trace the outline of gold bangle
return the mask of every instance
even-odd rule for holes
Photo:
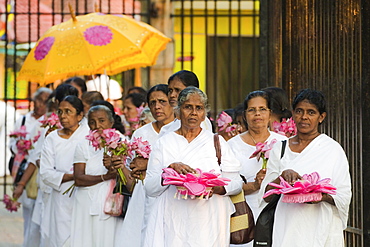
[[[24,187],[25,187],[25,183],[20,181],[20,182],[17,183],[17,186],[20,185]]]
[[[103,182],[105,181],[103,177],[103,174],[101,174],[101,178]]]

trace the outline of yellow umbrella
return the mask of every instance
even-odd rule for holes
[[[40,38],[36,45],[28,55],[19,73],[17,80],[26,80],[39,83],[43,85],[53,82],[60,79],[65,79],[72,76],[81,75],[103,74],[105,70],[108,75],[115,74],[125,70],[137,67],[153,65],[160,51],[163,50],[170,39],[154,28],[144,23],[123,15],[107,15],[99,13],[93,13],[82,16],[75,17],[72,13],[72,19],[52,27]]]

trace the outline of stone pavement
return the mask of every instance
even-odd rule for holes
[[[13,212],[11,213],[6,210],[4,205],[2,201],[4,194],[4,178],[0,176],[0,235],[0,247],[21,247],[23,242],[23,224],[22,209],[22,205],[17,212]],[[7,186],[6,191],[7,195],[12,195],[11,186]],[[11,177],[7,177],[7,183],[11,181]]]

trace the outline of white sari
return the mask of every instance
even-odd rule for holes
[[[230,216],[235,210],[234,206],[227,195],[234,195],[241,191],[242,182],[239,175],[240,168],[240,164],[231,151],[224,139],[220,137],[222,156],[221,166],[218,165],[214,145],[213,132],[202,130],[200,134],[193,140],[189,143],[184,137],[173,132],[167,134],[159,139],[154,147],[149,160],[147,174],[144,185],[147,195],[153,197],[157,197],[150,214],[144,240],[143,246],[174,247],[189,246],[195,247],[198,246],[228,246],[229,242],[230,228]],[[161,179],[162,169],[167,167],[174,162],[182,162],[194,168],[199,168],[205,171],[215,170],[216,173],[221,173],[222,169],[222,176],[232,180],[226,187],[226,196],[214,195],[208,200],[201,199],[187,200],[174,198],[176,191],[176,186],[161,186]]]
[[[46,137],[41,155],[40,164],[40,175],[44,183],[52,188],[49,198],[45,206],[42,217],[41,233],[43,238],[45,241],[45,246],[56,247],[68,245],[68,241],[71,233],[71,219],[73,204],[73,198],[63,194],[75,181],[71,181],[62,183],[62,181],[64,174],[73,174],[73,159],[76,146],[79,141],[85,138],[88,133],[88,129],[86,125],[80,125],[76,131],[72,135],[69,139],[64,139],[58,135],[58,131],[53,131]]]
[[[104,204],[109,188],[110,180],[108,180],[91,186],[83,187],[76,187],[72,216],[71,239],[71,246],[113,246],[115,237],[115,230],[118,224],[122,224],[122,218],[118,217],[113,217],[104,213]],[[97,175],[106,174],[107,170],[103,164],[103,149],[95,151],[95,149],[90,145],[88,140],[84,140],[77,145],[73,163],[85,163],[85,175]]]
[[[122,243],[125,243],[125,246],[140,246],[142,238],[142,231],[146,231],[145,230],[151,207],[155,198],[146,196],[143,183],[145,183],[145,178],[143,182],[140,181],[136,184],[129,203],[122,227],[122,229],[118,229],[119,234],[116,238],[116,242],[115,246],[122,246]],[[152,149],[162,131],[159,133],[157,133],[153,126],[154,121],[136,130],[133,134],[131,141],[136,137],[137,138],[141,137],[143,141],[148,141]],[[174,124],[172,122],[167,125]]]
[[[321,178],[331,178],[331,184],[337,188],[336,195],[332,195],[336,205],[334,206],[326,202],[321,202],[317,204],[284,203],[280,200],[276,208],[273,235],[273,246],[305,246],[310,247],[314,246],[337,247],[344,246],[343,231],[347,225],[348,211],[351,198],[351,183],[347,158],[341,146],[331,138],[324,134],[317,137],[300,153],[295,153],[290,150],[289,145],[287,145],[284,157],[280,160],[281,150],[281,143],[277,144],[276,148],[271,152],[266,176],[260,188],[265,188],[267,184],[275,179],[285,170],[292,169],[302,175],[314,172],[318,172]],[[260,199],[262,202],[263,189],[260,192]]]

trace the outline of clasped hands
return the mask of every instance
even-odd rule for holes
[[[130,166],[131,172],[130,174],[133,178],[138,179],[144,179],[146,175],[146,171],[148,162],[148,159],[146,158],[140,157],[136,157],[131,161]]]
[[[189,166],[181,162],[174,162],[176,163],[172,163],[167,167],[174,169],[177,173],[186,175],[188,173],[196,173],[196,170]],[[213,194],[217,194],[222,195],[226,193],[224,186],[214,186],[216,187],[212,187],[212,189],[209,195],[209,199]]]
[[[302,178],[297,172],[291,169],[287,169],[282,172],[280,176],[284,178],[284,180],[290,184],[290,185],[294,186],[294,183]],[[328,194],[324,193],[322,193],[322,199],[319,201],[306,202],[306,204],[316,204],[323,201],[328,201]]]
[[[117,169],[121,168],[122,170],[124,167],[124,160],[123,156],[119,156],[115,155],[110,156],[106,154],[104,154],[103,159],[103,164],[108,171],[107,174],[113,173],[117,174]]]

